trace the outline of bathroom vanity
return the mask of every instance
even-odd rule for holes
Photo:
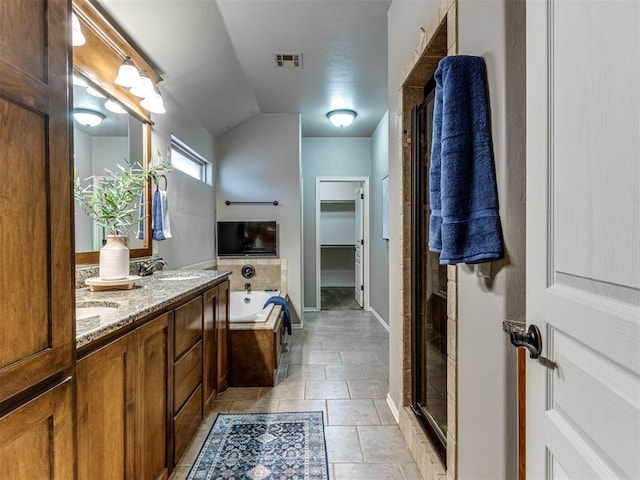
[[[104,313],[77,320],[77,435],[79,479],[118,478],[154,479],[166,477],[187,448],[202,420],[207,403],[214,399],[217,393],[226,388],[228,343],[228,271],[177,271],[160,272],[140,280],[135,289],[123,291],[90,292],[85,288],[77,290],[77,304],[85,308],[105,308]]]

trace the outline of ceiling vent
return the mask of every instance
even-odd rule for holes
[[[292,69],[302,68],[302,53],[275,53],[274,56],[276,68],[294,68]]]

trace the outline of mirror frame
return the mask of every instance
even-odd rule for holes
[[[125,57],[129,56],[140,70],[146,70],[155,85],[163,80],[156,70],[118,30],[117,26],[89,0],[72,0],[72,11],[78,16],[86,42],[83,46],[73,47],[73,68],[76,69],[111,96],[121,102],[129,112],[143,122],[143,161],[145,168],[151,161],[151,129],[153,124],[149,113],[140,106],[140,99],[114,82],[119,67]],[[151,202],[152,188],[150,180],[145,187],[145,215],[144,228],[145,234],[143,248],[130,249],[130,258],[152,256],[151,223]],[[99,260],[99,251],[75,253],[76,264],[97,264]]]

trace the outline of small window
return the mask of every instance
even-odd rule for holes
[[[185,144],[172,135],[171,140],[171,163],[172,167],[204,183],[209,183],[208,172],[210,168],[210,163]]]

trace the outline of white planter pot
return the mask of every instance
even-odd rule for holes
[[[100,249],[99,268],[99,277],[103,280],[114,280],[125,279],[129,274],[129,249],[127,245],[128,237],[121,235],[107,235],[107,240],[105,245]]]

